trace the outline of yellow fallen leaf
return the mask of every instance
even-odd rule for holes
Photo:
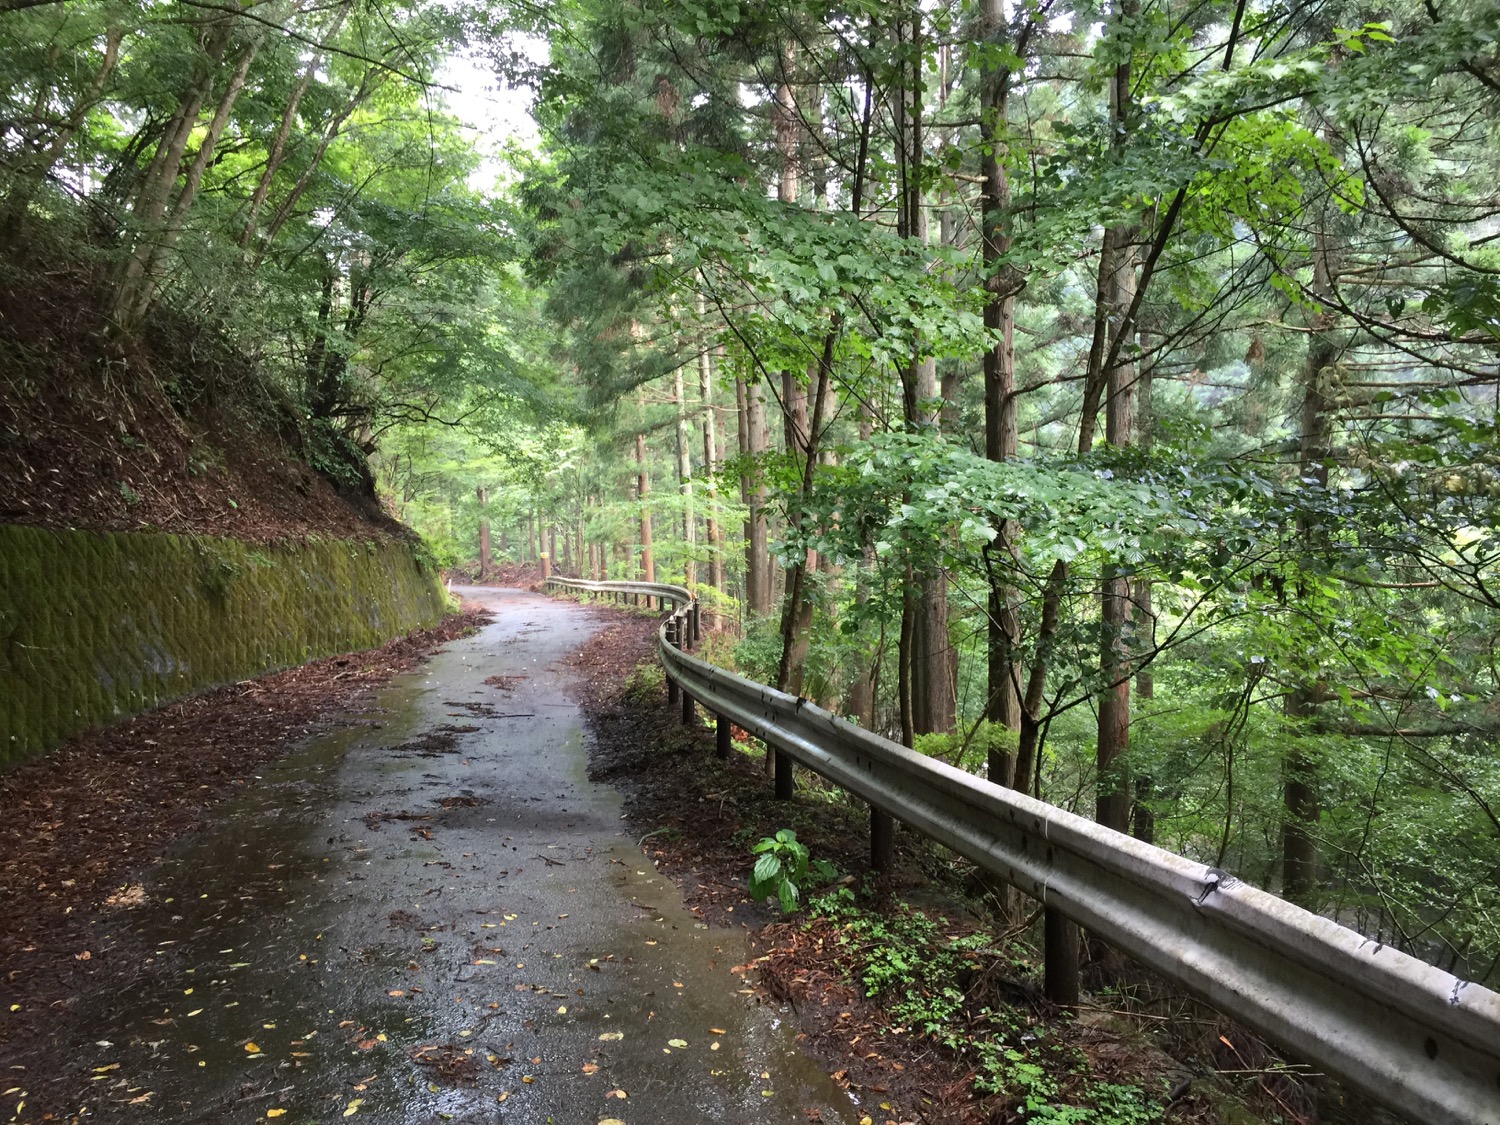
[[[558,1006],[557,1014],[561,1015],[565,1015],[568,1010],[566,1005]]]
[[[608,1098],[628,1099],[627,1093],[622,1089],[615,1089],[608,1092],[604,1097]]]
[[[720,1048],[720,1043],[716,1041],[710,1045],[710,1050],[714,1051],[718,1051]]]
[[[347,1117],[355,1115],[362,1104],[363,1099],[353,1099],[344,1112],[343,1116]]]
[[[617,1118],[604,1118],[599,1121],[598,1125],[626,1125],[623,1121]]]
[[[668,1041],[669,1046],[680,1049],[685,1048],[689,1045],[685,1040],[679,1038],[675,1038]]]
[[[253,1042],[247,1042],[244,1047],[244,1049],[247,1053],[256,1054],[261,1052],[261,1048]]]
[[[599,1035],[598,1039],[601,1041],[618,1041],[623,1039],[623,1032],[606,1032]]]
[[[283,1108],[273,1108],[268,1110],[266,1116],[269,1118],[275,1118],[283,1116],[287,1113],[287,1110]]]
[[[726,1030],[721,1028],[710,1028],[708,1033],[715,1035],[722,1035],[727,1034]]]
[[[535,1082],[535,1078],[532,1076],[526,1075],[528,1076],[522,1076],[521,1081],[525,1084],[532,1084]]]

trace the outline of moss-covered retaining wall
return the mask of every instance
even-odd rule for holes
[[[435,624],[444,613],[445,599],[434,572],[424,569],[408,544],[332,540],[257,547],[226,539],[169,535],[68,532],[0,525],[0,770],[47,750],[72,733],[195,691],[295,665],[320,656],[372,647],[410,630]]]

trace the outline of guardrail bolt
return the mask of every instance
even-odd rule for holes
[[[1080,995],[1079,972],[1079,933],[1077,925],[1054,909],[1049,907],[1044,909],[1044,995],[1058,1005],[1074,1007],[1078,1004]]]
[[[721,714],[716,716],[716,737],[715,754],[718,759],[729,759],[731,752],[731,721],[725,716]]]

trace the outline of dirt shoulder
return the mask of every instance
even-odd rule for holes
[[[91,926],[112,903],[129,905],[136,874],[180,837],[201,827],[215,807],[254,781],[258,769],[285,754],[338,717],[369,709],[376,690],[443,644],[484,624],[489,614],[471,610],[372,650],[333,657],[194,696],[110,727],[85,732],[43,758],[0,776],[0,915],[1,1044],[35,1037],[53,1009],[65,1009],[86,995],[129,984],[102,978],[90,947],[99,932]]]

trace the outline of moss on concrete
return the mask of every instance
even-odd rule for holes
[[[276,546],[250,546],[228,539],[149,534],[68,532],[0,525],[0,769],[37,755],[79,730],[141,711],[189,693],[341,652],[367,648],[441,619],[446,603],[437,579],[406,544],[326,540]]]

